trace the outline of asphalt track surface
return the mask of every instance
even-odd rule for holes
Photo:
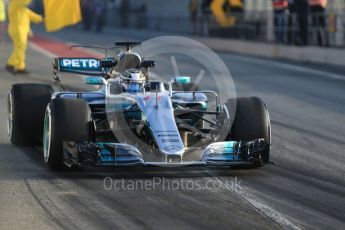
[[[309,65],[289,63],[223,53],[218,53],[231,72],[239,96],[259,96],[266,102],[272,121],[272,135],[273,141],[271,158],[276,164],[257,169],[244,169],[184,168],[170,169],[152,168],[130,169],[87,169],[82,172],[51,172],[45,166],[40,148],[19,148],[11,145],[7,136],[7,114],[6,105],[7,93],[12,83],[27,82],[51,82],[51,61],[46,54],[29,47],[28,54],[28,66],[32,73],[28,76],[15,76],[8,74],[1,66],[0,74],[0,229],[172,229],[203,229],[207,228],[230,229],[344,229],[345,225],[345,93],[345,73],[335,67],[325,66],[314,67]],[[68,30],[50,35],[66,42],[88,44],[105,44],[110,47],[115,40],[130,39],[141,40],[149,38],[154,35],[133,31],[118,31],[101,35]],[[118,182],[124,181],[126,185],[151,181],[165,180],[165,186],[132,189],[128,188],[116,188],[108,190],[104,187],[104,180],[107,176]],[[10,50],[9,42],[0,45],[0,62],[4,64]],[[181,73],[187,75],[189,70],[199,73],[192,63],[184,62],[180,66]],[[77,88],[82,82],[78,77],[67,77],[64,82],[70,87]],[[183,189],[181,179],[200,185],[202,188]],[[212,82],[205,77],[200,84],[201,88],[211,86]],[[161,59],[159,64],[165,68],[172,64],[167,60]],[[169,184],[178,183],[179,189],[167,188]],[[219,186],[224,184],[232,185],[236,184],[240,186]]]

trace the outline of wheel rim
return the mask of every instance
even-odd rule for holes
[[[10,139],[12,137],[13,123],[13,107],[12,94],[13,93],[9,92],[8,101],[8,123],[7,121],[8,135]]]
[[[46,163],[48,162],[49,158],[50,151],[51,145],[51,112],[48,106],[45,116],[44,123],[43,141],[44,159]]]
[[[270,150],[271,148],[271,142],[272,144],[271,135],[271,125],[270,116],[268,110],[265,111],[267,111],[268,123],[268,128],[269,138]]]

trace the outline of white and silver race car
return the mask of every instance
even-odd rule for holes
[[[54,77],[59,89],[45,84],[16,84],[12,86],[8,98],[8,127],[10,140],[15,145],[35,145],[43,142],[44,159],[49,169],[60,170],[66,167],[105,166],[188,166],[192,165],[205,166],[209,165],[220,166],[248,165],[261,166],[270,161],[271,131],[269,114],[263,101],[257,97],[239,98],[229,98],[225,104],[219,104],[217,93],[209,90],[201,90],[186,77],[176,76],[166,82],[151,80],[149,74],[149,69],[155,66],[155,61],[143,60],[139,54],[130,49],[141,42],[117,42],[116,46],[122,46],[126,48],[115,57],[107,57],[103,59],[87,58],[56,58],[53,63]],[[65,90],[60,81],[60,72],[66,72],[91,76],[84,79],[86,83],[98,86],[97,90],[90,92],[74,92]],[[211,97],[215,98],[214,106],[209,103]]]

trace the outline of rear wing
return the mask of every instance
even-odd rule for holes
[[[102,76],[106,75],[110,68],[114,67],[118,63],[112,59],[108,59],[102,60],[94,58],[54,58],[53,63],[53,68],[55,72],[63,72],[68,73],[81,74],[97,76]]]

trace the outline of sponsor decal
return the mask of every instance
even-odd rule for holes
[[[153,131],[158,134],[159,133],[178,133],[176,131],[172,130],[163,131],[159,131],[155,130],[157,131]]]
[[[177,134],[158,134],[158,137],[179,137],[179,135]]]
[[[146,95],[148,96],[144,96],[143,99],[146,101],[152,98],[156,98],[156,95]],[[157,96],[157,100],[160,101],[162,97],[163,96]]]
[[[144,98],[143,98],[145,101],[150,99],[150,95],[146,95],[148,96],[144,96]]]
[[[173,145],[169,145],[164,148],[167,150],[180,150],[181,148],[181,146]]]
[[[175,131],[154,131],[156,132],[156,136],[159,138],[162,143],[178,143],[180,142],[179,138],[179,134]]]
[[[161,139],[161,142],[164,143],[178,143],[181,141],[178,139],[170,139],[172,138],[168,139],[163,139],[165,138]]]
[[[216,148],[214,147],[209,150],[209,154],[214,154],[218,155],[217,154],[221,155],[226,154],[232,154],[233,152],[233,148],[229,147]]]
[[[101,69],[100,62],[98,59],[88,58],[62,58],[60,59],[59,60],[60,67],[61,69],[80,70],[93,70],[100,71]]]

